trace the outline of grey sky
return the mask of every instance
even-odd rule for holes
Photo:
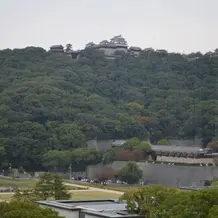
[[[109,39],[115,35],[122,34],[127,40],[129,45],[138,46],[143,48],[150,47],[172,51],[185,52],[198,51],[206,52],[214,49],[218,47],[218,30],[217,26],[218,18],[218,0],[0,0],[0,49],[7,48],[20,48],[28,46],[40,46],[46,49],[53,44],[65,44],[69,42],[73,43],[73,48],[83,48],[86,43],[90,41],[98,42],[104,39]]]

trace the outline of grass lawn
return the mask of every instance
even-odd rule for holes
[[[12,198],[13,194],[6,194],[0,193],[0,202],[3,201],[10,201]]]
[[[3,187],[14,186],[21,189],[29,189],[34,188],[37,182],[36,180],[30,180],[32,179],[27,180],[11,179],[4,179],[0,178],[0,187]],[[88,188],[83,187],[85,188],[80,187],[68,186],[68,185],[66,186],[67,190],[84,190]]]
[[[75,191],[71,192],[71,197],[70,199],[78,200],[87,199],[98,199],[119,198],[121,195],[114,193],[109,193],[101,191],[92,191],[86,190],[88,191]],[[0,193],[0,201],[10,201],[12,198],[13,194],[11,192],[10,194]]]
[[[25,188],[29,189],[35,187],[35,186],[37,182],[36,180],[27,179],[27,180],[11,179],[4,179],[0,178],[0,187],[7,186],[14,186],[18,188]]]
[[[71,193],[71,199],[79,200],[86,199],[98,199],[117,198],[121,197],[121,195],[114,193],[109,193],[101,191],[86,191],[78,192],[74,191],[76,192]]]
[[[68,179],[68,183],[69,182],[80,185],[88,186],[92,187],[105,189],[118,191],[125,192],[126,192],[132,189],[135,189],[143,187],[144,186],[136,185],[121,185],[123,184],[117,185],[106,185],[104,186],[100,184],[95,184],[83,182],[73,181],[69,181]]]

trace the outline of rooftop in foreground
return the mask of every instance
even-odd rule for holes
[[[43,206],[51,208],[54,210],[58,211],[61,216],[65,216],[67,218],[88,218],[90,215],[97,218],[100,217],[105,217],[122,218],[120,217],[127,218],[141,218],[141,216],[132,214],[128,214],[126,208],[126,203],[122,201],[120,201],[116,199],[100,199],[102,200],[96,199],[97,200],[92,199],[94,200],[79,200],[77,201],[73,200],[69,200],[47,201],[38,201],[37,203],[41,206]]]

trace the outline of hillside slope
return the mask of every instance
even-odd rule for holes
[[[148,134],[153,142],[163,138],[189,138],[200,137],[204,146],[215,137],[217,129],[218,103],[218,57],[211,58],[205,55],[193,61],[189,61],[180,54],[154,51],[148,52],[144,51],[136,58],[129,55],[122,54],[120,58],[113,60],[107,60],[102,53],[89,49],[84,51],[79,61],[74,61],[67,55],[50,53],[41,48],[28,47],[24,49],[6,50],[0,50],[0,153],[7,162],[12,162],[16,165],[23,165],[36,164],[40,161],[42,154],[52,149],[66,150],[85,146],[85,141],[96,137],[100,139],[115,138],[129,138],[134,136],[143,137]]]

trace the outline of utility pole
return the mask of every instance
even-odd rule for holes
[[[70,178],[69,178],[71,181],[72,177],[72,164],[70,164],[69,167],[69,172]]]

